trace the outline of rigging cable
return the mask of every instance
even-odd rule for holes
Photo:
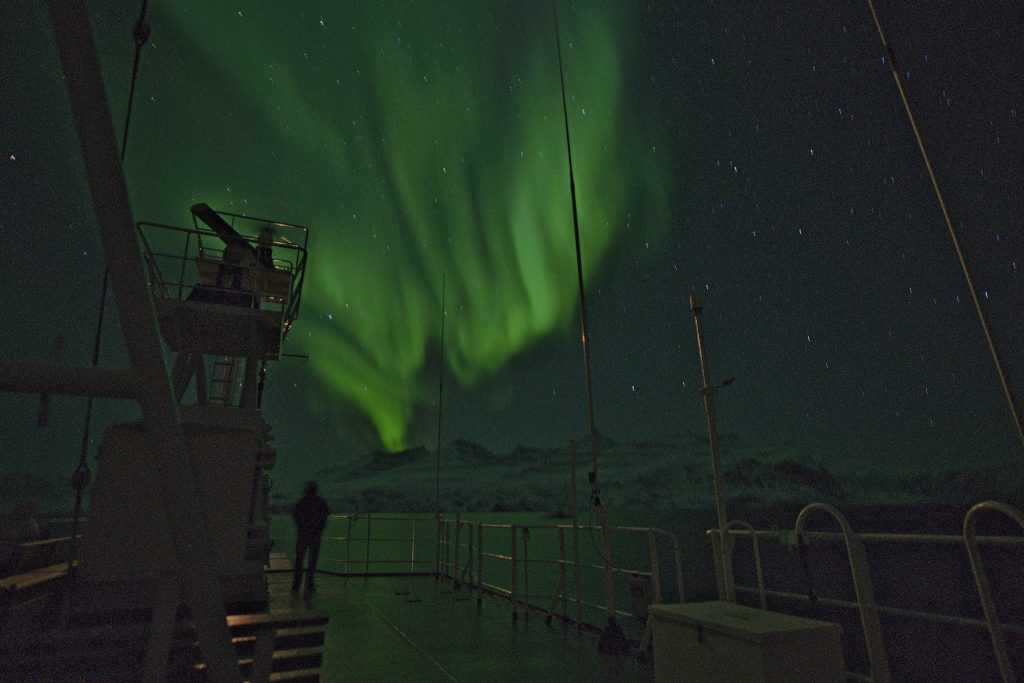
[[[136,46],[130,82],[130,87],[122,139],[121,157],[123,163],[126,153],[129,129],[139,66],[143,47],[149,39],[151,32],[150,26],[145,20],[149,0],[142,0],[142,4],[139,18],[133,26],[132,32],[134,41]]]
[[[1008,403],[1013,421],[1022,444],[1024,446],[1024,432],[1014,393],[1006,374],[992,334],[989,321],[982,305],[968,264],[938,181],[911,107],[892,47],[888,41],[873,1],[868,0],[868,5],[888,60],[890,70],[893,76],[936,196],[963,272],[980,322]]]
[[[75,587],[76,573],[74,569],[77,552],[77,540],[80,523],[83,493],[91,480],[91,473],[87,461],[94,397],[89,395],[87,401],[78,465],[71,478],[71,483],[76,491],[67,570],[68,583],[65,598],[65,605],[69,608]],[[138,19],[133,26],[132,32],[135,44],[135,50],[125,122],[122,138],[121,161],[125,160],[129,128],[142,50],[149,38],[151,31],[146,19],[148,0],[142,0],[141,12]],[[91,363],[92,367],[98,367],[109,279],[109,266],[105,266],[103,275]]]

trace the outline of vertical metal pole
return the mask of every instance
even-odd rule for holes
[[[434,513],[434,579],[440,579],[441,571],[441,517],[439,513]]]
[[[350,562],[351,540],[352,534],[352,516],[347,516],[347,526],[345,550],[345,573],[348,574],[350,570],[349,564]]]
[[[367,525],[366,538],[365,561],[365,572],[368,576],[370,572],[370,558],[371,536],[371,513],[367,511]]]
[[[613,578],[611,562],[611,538],[607,517],[607,511],[601,500],[598,479],[597,430],[595,424],[593,405],[592,376],[589,352],[589,338],[582,264],[578,213],[567,111],[564,74],[556,9],[553,3],[554,21],[560,76],[564,123],[567,148],[571,200],[573,219],[581,326],[581,340],[585,371],[590,442],[592,465],[589,475],[592,502],[597,509],[599,525],[602,531],[602,538],[605,598],[609,631],[615,633],[618,629],[615,620]]]
[[[654,604],[662,604],[662,598],[660,580],[660,568],[657,547],[657,541],[655,533],[652,529],[647,532],[648,539],[649,555]]]
[[[467,574],[470,588],[472,590],[475,582],[474,577],[474,561],[475,557],[474,550],[474,536],[472,523],[468,523],[467,532],[468,547],[467,564],[468,570]]]
[[[484,586],[483,588],[484,574],[483,570],[484,554],[484,528],[482,524],[478,524],[477,532],[478,536],[477,547],[478,558],[477,565],[477,578],[478,588],[477,603],[479,607],[482,603],[483,594]]]
[[[456,511],[453,558],[453,575],[454,589],[457,590],[460,588],[460,556],[461,530],[462,526],[461,519],[461,511]]]
[[[435,561],[435,577],[440,577],[440,556],[442,536],[441,517],[441,511],[439,499],[440,462],[442,431],[442,415],[444,364],[444,344],[446,273],[443,273],[442,282],[442,295],[439,366],[438,403],[438,416],[437,437],[435,459],[435,514],[437,529]]]
[[[704,400],[712,459],[712,467],[715,492],[715,498],[718,529],[722,531],[727,523],[727,518],[721,473],[720,456],[714,397],[716,388],[711,386],[710,376],[703,338],[701,320],[702,307],[698,295],[690,295],[689,299],[690,307],[694,320],[702,375],[703,387],[700,392]]]
[[[445,578],[450,577],[451,559],[451,525],[450,520],[444,520],[443,533],[444,557],[443,562],[444,574]]]
[[[573,530],[574,579],[575,593],[576,619],[578,629],[582,624],[581,577],[581,570],[579,546],[579,535],[578,512],[576,486],[575,441],[569,441],[569,455],[571,474],[571,506]]]
[[[510,549],[511,576],[510,579],[510,593],[512,608],[512,619],[513,623],[517,623],[518,619],[518,603],[517,580],[517,527],[514,523],[510,528],[510,540],[511,544]]]
[[[191,232],[186,232],[186,239],[180,272],[179,276],[178,291],[178,299],[183,301],[183,287],[186,263],[188,262],[188,251],[190,244]]]
[[[442,409],[443,395],[444,361],[445,315],[446,280],[446,274],[443,274],[442,285],[442,304],[441,311],[439,371],[438,398],[438,413],[435,474],[435,513],[440,517],[439,488],[440,462],[442,432],[442,419],[443,413]]]
[[[413,520],[412,525],[412,531],[410,561],[410,573],[415,573],[415,562],[416,540],[416,522],[417,521]]]
[[[562,588],[561,593],[561,607],[562,605],[561,615],[564,622],[568,619],[567,589],[566,564],[566,553],[564,527],[558,526],[558,533],[559,555],[559,584]]]
[[[677,597],[679,603],[685,602],[683,577],[682,566],[682,558],[681,549],[677,538],[673,534],[672,541],[672,546],[673,556],[675,564],[677,589],[678,596]]]
[[[49,0],[49,8],[89,184],[121,322],[125,345],[138,381],[140,409],[154,452],[142,454],[158,474],[160,501],[167,521],[175,562],[175,571],[181,576],[210,679],[221,681],[238,681],[242,677],[230,642],[212,545],[189,458],[190,450],[182,429],[159,338],[155,313],[143,270],[129,199],[88,17],[83,0]]]
[[[528,622],[530,613],[530,598],[528,577],[529,567],[529,540],[530,536],[529,527],[523,527],[522,532],[523,556],[523,595],[525,619]]]

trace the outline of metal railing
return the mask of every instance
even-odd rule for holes
[[[993,600],[989,583],[978,545],[980,539],[975,534],[978,513],[989,511],[998,512],[1012,519],[1024,530],[1024,517],[1018,509],[998,501],[986,501],[974,505],[965,516],[963,528],[963,536],[976,586],[984,613],[986,627],[989,632],[1001,676],[1007,682],[1016,680],[1003,631],[1011,629],[1009,625],[1000,623],[999,616]]]
[[[508,599],[514,622],[522,609],[527,618],[531,611],[543,614],[549,623],[555,617],[567,622],[599,628],[605,623],[608,611],[603,583],[606,567],[595,543],[588,553],[595,559],[580,561],[578,535],[600,533],[600,527],[566,524],[519,524],[467,523],[456,517],[443,519],[441,574],[478,591],[478,602],[485,593]],[[635,564],[624,566],[613,557],[611,572],[617,589],[623,590],[622,579],[628,579],[632,611],[615,609],[613,613],[644,627],[647,605],[662,603],[666,592],[683,601],[682,557],[678,539],[670,532],[648,527],[612,527],[608,530],[616,539],[619,557],[626,557]],[[667,546],[671,553],[669,560],[674,568],[672,590],[666,591],[662,574],[660,546]],[[573,558],[567,557],[566,535],[572,540]],[[551,592],[535,592],[530,586],[534,585],[550,587]],[[573,576],[571,590],[569,578],[570,568]],[[461,553],[464,549],[468,552],[463,561]],[[467,527],[464,541],[461,529]]]
[[[846,676],[853,680],[890,681],[889,665],[878,616],[884,614],[953,625],[988,629],[1002,680],[1006,682],[1016,681],[1004,634],[1010,632],[1024,637],[1024,624],[1000,623],[978,545],[1024,548],[1024,536],[975,536],[977,514],[984,511],[997,512],[1009,517],[1024,529],[1024,517],[1018,509],[1001,502],[988,501],[976,504],[965,516],[962,535],[879,533],[854,533],[845,517],[836,509],[821,503],[812,503],[801,509],[793,530],[754,530],[747,522],[733,520],[721,530],[711,528],[706,534],[716,546],[715,559],[721,600],[734,601],[736,593],[757,594],[763,609],[767,598],[810,603],[812,609],[817,605],[859,611],[871,671],[869,675],[847,671]],[[880,605],[875,602],[864,544],[904,544],[954,546],[964,544],[970,561],[984,620],[939,612]],[[818,597],[812,581],[808,580],[808,594],[765,588],[759,541],[776,541],[780,546],[799,549],[808,578],[809,573],[805,551],[811,542],[844,544],[848,554],[856,601]],[[758,583],[757,587],[733,584],[722,579],[731,575],[721,563],[731,564],[735,540],[749,536],[753,543],[753,561]],[[817,511],[827,512],[840,524],[841,532],[809,532],[804,529],[808,516]]]
[[[257,232],[264,227],[271,227],[275,233],[272,243],[261,244],[258,237],[242,234],[237,238],[251,247],[255,254],[265,249],[271,256],[265,264],[224,264],[225,244],[216,232],[197,225],[190,229],[161,223],[141,222],[137,225],[150,288],[155,298],[187,300],[201,294],[210,301],[255,308],[266,306],[281,311],[284,335],[298,316],[307,260],[308,229],[304,226],[243,216],[219,211],[220,216],[230,217],[232,228],[238,221],[243,231]]]
[[[722,530],[707,530],[715,546],[716,574],[727,576],[720,563],[732,563],[737,540],[750,538],[756,586],[719,582],[720,598],[734,602],[737,595],[750,595],[765,609],[769,601],[810,604],[813,614],[819,606],[859,614],[869,673],[846,671],[848,680],[889,681],[892,676],[881,624],[882,617],[910,618],[933,623],[987,630],[1002,680],[1016,681],[1006,634],[1024,638],[1024,625],[1000,621],[979,547],[1024,549],[1024,536],[976,536],[975,529],[979,513],[1000,513],[1024,528],[1024,517],[1015,507],[991,501],[975,505],[964,519],[963,535],[884,533],[855,533],[844,515],[830,506],[815,502],[802,509],[792,530],[757,530],[742,520],[733,520]],[[460,512],[453,516],[415,515],[333,515],[333,529],[345,528],[344,534],[325,535],[320,565],[327,572],[348,576],[403,575],[434,576],[452,581],[455,591],[467,590],[480,604],[486,594],[508,601],[513,622],[537,613],[550,623],[555,618],[583,627],[600,629],[607,615],[603,586],[604,563],[598,545],[587,538],[600,527],[567,523],[496,523],[466,520]],[[966,547],[984,618],[876,603],[866,546]],[[648,605],[684,600],[681,548],[676,535],[651,527],[613,527],[617,552],[611,569],[619,596],[629,590],[633,611],[615,610],[625,626],[643,628]],[[811,577],[809,548],[813,545],[840,544],[845,549],[854,600],[818,596]],[[769,575],[765,570],[765,543],[800,552],[808,593],[768,587]],[[840,527],[838,532],[806,530],[808,518],[821,512],[830,515]],[[616,604],[629,604],[630,600],[616,600]],[[649,632],[638,639],[644,644]]]
[[[354,515],[332,515],[321,545],[318,571],[345,576],[427,575],[451,580],[455,589],[475,592],[478,605],[486,594],[508,601],[513,621],[532,612],[582,626],[600,628],[606,621],[607,605],[603,604],[603,560],[593,547],[580,560],[580,535],[600,532],[600,527],[568,524],[489,523],[463,520],[461,516],[364,514]],[[683,578],[681,548],[675,535],[660,529],[645,527],[613,527],[610,531],[617,538],[617,556],[629,561],[611,564],[619,591],[629,590],[633,611],[616,610],[617,615],[631,619],[640,629],[645,625],[647,605],[661,603],[666,598],[683,601]],[[278,534],[275,542],[291,544],[293,534]],[[333,530],[344,528],[344,533],[329,533]]]

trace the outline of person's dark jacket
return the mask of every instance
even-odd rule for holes
[[[326,502],[322,497],[315,495],[305,495],[295,505],[292,512],[292,516],[298,530],[299,536],[309,539],[319,538],[324,528],[330,511]]]

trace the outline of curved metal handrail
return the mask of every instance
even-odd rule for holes
[[[761,563],[758,537],[752,525],[745,521],[736,519],[729,522],[722,528],[721,532],[723,536],[728,533],[734,528],[742,528],[749,532],[752,540],[756,577],[758,586],[761,609],[766,609],[766,595]],[[726,560],[731,566],[733,545],[723,543],[723,551]],[[735,604],[735,583],[730,583],[727,587],[727,601]]]
[[[976,517],[979,512],[986,511],[999,512],[1014,520],[1024,530],[1024,516],[1021,511],[1007,504],[996,501],[984,501],[976,504],[965,515],[963,529],[964,542],[966,547],[979,596],[1002,678],[1005,683],[1011,683],[1017,680],[1008,652],[1002,624],[1001,624],[992,598],[988,579],[983,566],[975,535]]]
[[[822,503],[811,503],[802,509],[797,518],[794,529],[794,534],[798,539],[803,538],[803,528],[809,515],[818,510],[828,513],[839,523],[844,537],[851,569],[854,587],[861,618],[871,670],[871,680],[880,683],[888,683],[891,679],[887,654],[882,637],[877,606],[874,599],[867,558],[863,545],[854,535],[848,521],[842,513],[832,506]]]

